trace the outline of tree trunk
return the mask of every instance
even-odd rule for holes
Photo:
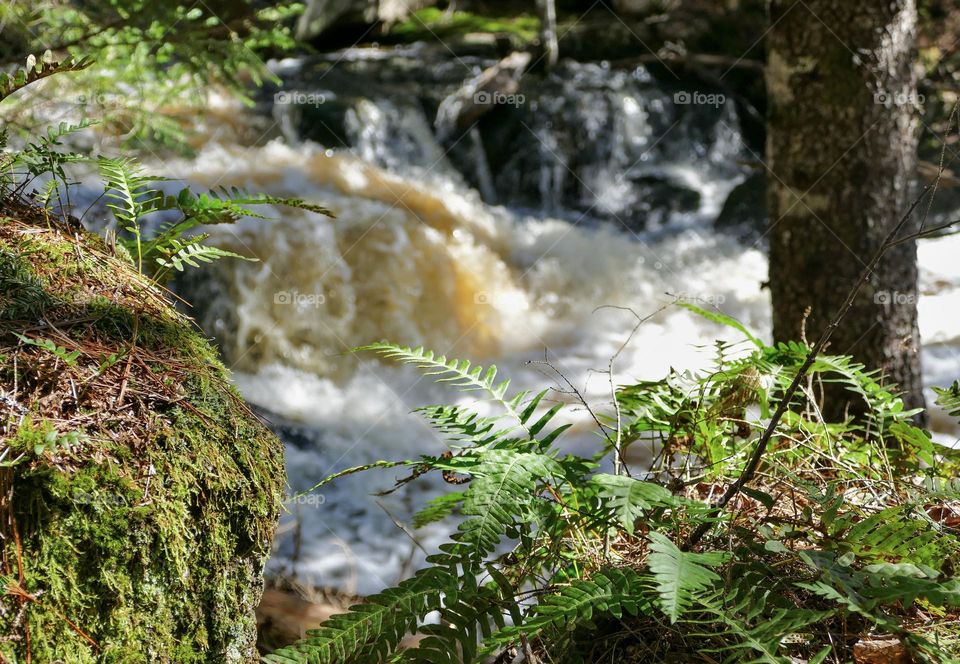
[[[541,24],[540,33],[541,48],[543,49],[545,64],[548,70],[554,68],[558,61],[559,55],[559,49],[557,31],[557,22],[555,0],[537,0],[536,5]]]
[[[770,236],[770,285],[773,303],[773,334],[777,342],[800,338],[807,307],[806,336],[812,343],[834,315],[866,263],[913,200],[917,156],[918,108],[913,54],[916,24],[915,0],[772,0],[766,79],[769,97],[768,140]],[[832,335],[830,353],[852,355],[872,369],[883,369],[885,384],[897,383],[909,408],[923,405],[917,320],[917,259],[915,242],[894,247],[880,264],[838,330]],[[825,414],[834,420],[863,407],[850,394],[832,393]],[[905,233],[915,230],[918,220]]]

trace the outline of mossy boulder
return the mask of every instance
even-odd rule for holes
[[[209,344],[157,289],[100,239],[76,228],[55,224],[33,209],[0,210],[0,464],[0,536],[0,654],[6,662],[255,662],[255,613],[263,588],[262,572],[279,514],[284,484],[282,444],[250,412],[228,382],[227,373]]]

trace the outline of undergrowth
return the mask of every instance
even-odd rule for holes
[[[71,149],[67,143],[70,137],[98,124],[87,118],[75,123],[61,122],[18,149],[8,149],[7,128],[0,128],[0,203],[5,207],[25,204],[42,208],[54,219],[68,219],[72,210],[71,191],[75,184],[71,168],[96,166],[103,183],[103,192],[97,200],[105,198],[114,222],[109,238],[115,252],[130,259],[138,269],[160,284],[175,271],[183,271],[185,266],[195,267],[227,257],[255,260],[205,243],[210,234],[200,230],[206,226],[235,223],[242,218],[268,219],[254,208],[258,206],[285,206],[331,216],[331,212],[320,205],[299,199],[249,193],[235,187],[196,194],[186,186],[172,196],[158,185],[171,179],[147,174],[134,158],[94,156]],[[38,59],[31,55],[23,68],[10,75],[0,72],[0,102],[29,86],[50,76],[82,70],[92,65],[90,61]],[[79,228],[81,220],[73,220]]]
[[[767,345],[748,333],[742,345],[717,344],[713,364],[698,372],[672,372],[663,379],[616,387],[613,415],[599,418],[601,446],[593,457],[565,453],[558,415],[567,406],[551,402],[548,391],[512,393],[495,371],[416,349],[381,343],[364,349],[414,366],[459,389],[476,392],[498,405],[502,414],[491,418],[466,405],[433,405],[419,411],[450,443],[446,454],[349,469],[323,481],[376,467],[409,467],[398,486],[435,471],[461,489],[432,500],[414,519],[418,526],[456,514],[461,520],[453,535],[415,576],[330,620],[296,644],[266,656],[273,663],[473,662],[720,661],[780,663],[851,661],[857,645],[885,636],[923,662],[960,662],[955,631],[960,622],[960,581],[955,577],[960,556],[960,490],[957,451],[935,444],[929,433],[915,426],[896,391],[850,357],[821,355],[789,403],[755,477],[720,511],[714,505],[719,494],[742,474],[776,405],[783,399],[811,349],[804,343]],[[820,418],[822,387],[839,383],[865,403],[867,416],[833,424]],[[651,460],[645,467],[611,462],[628,446],[643,446]],[[960,414],[960,384],[939,393],[939,403]],[[401,639],[412,632],[423,636],[416,648],[400,650]],[[687,307],[746,332],[735,320]],[[710,527],[703,539],[690,536],[707,522]]]
[[[93,126],[93,122],[61,123],[16,149],[8,148],[6,128],[0,128],[0,662],[248,662],[255,657],[256,624],[254,611],[261,598],[262,572],[276,525],[283,484],[282,447],[228,384],[228,375],[210,345],[173,306],[161,284],[175,271],[234,254],[209,246],[201,227],[262,215],[249,206],[289,205],[325,214],[326,210],[310,203],[231,190],[168,193],[132,159],[96,157],[70,147],[70,137]],[[92,235],[72,215],[76,176],[98,172],[103,180],[102,198],[114,222],[105,238]],[[29,59],[13,76],[0,75],[0,102],[41,79],[86,67],[86,62]]]

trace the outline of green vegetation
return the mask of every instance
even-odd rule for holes
[[[30,135],[19,149],[7,149],[7,129],[0,132],[0,401],[0,536],[0,634],[0,659],[7,661],[70,662],[246,662],[255,657],[255,609],[260,600],[263,567],[271,545],[284,485],[282,443],[256,419],[230,385],[214,350],[172,306],[159,284],[174,270],[234,254],[206,245],[199,227],[263,216],[246,206],[291,205],[326,214],[324,208],[298,200],[255,195],[233,189],[196,195],[187,188],[172,196],[150,186],[166,178],[147,176],[133,159],[97,157],[69,148],[67,139],[95,124],[86,119]],[[71,216],[72,168],[98,166],[118,231],[104,239],[89,234]],[[0,102],[55,75],[88,70],[92,62],[44,57],[0,80]],[[145,232],[150,215],[164,215],[154,231]]]
[[[162,190],[149,186],[169,178],[144,174],[142,167],[133,158],[92,158],[64,147],[64,138],[93,126],[92,121],[83,121],[78,124],[61,123],[21,149],[7,151],[7,133],[0,131],[0,199],[17,200],[29,185],[39,178],[46,178],[40,190],[31,195],[30,202],[41,206],[46,213],[63,217],[69,206],[71,180],[66,169],[71,165],[96,163],[103,179],[105,196],[121,234],[116,237],[119,249],[133,261],[137,268],[159,282],[169,276],[171,270],[183,271],[184,266],[199,267],[198,261],[207,263],[227,257],[257,260],[204,244],[209,234],[197,232],[201,226],[233,223],[244,217],[268,218],[247,206],[272,205],[294,207],[330,216],[330,212],[321,206],[298,199],[248,193],[236,188],[196,195],[188,188],[182,188],[176,196],[166,195]],[[29,58],[26,68],[18,70],[15,75],[0,79],[0,101],[37,81],[52,75],[77,71],[79,65],[71,60],[60,63]],[[149,237],[145,237],[142,229],[150,215],[163,215],[165,222]]]
[[[188,121],[205,106],[207,94],[216,87],[247,100],[250,82],[257,83],[272,77],[263,62],[266,57],[292,48],[291,19],[303,10],[299,3],[271,5],[245,0],[238,2],[182,3],[145,0],[96,0],[80,3],[65,3],[58,0],[16,0],[0,5],[0,22],[3,26],[4,43],[0,48],[0,66],[21,63],[28,53],[52,52],[57,59],[95,57],[96,63],[71,80],[35,88],[28,102],[0,109],[0,118],[26,138],[40,131],[50,110],[68,108],[77,116],[102,118],[103,130],[131,144],[185,148],[193,122]]]
[[[262,565],[269,551],[281,501],[284,480],[281,443],[259,423],[228,384],[226,373],[209,344],[169,305],[158,289],[98,238],[47,219],[42,209],[26,208],[17,213],[7,203],[0,229],[0,384],[5,406],[0,424],[1,483],[11,491],[4,526],[0,633],[5,634],[0,653],[7,661],[53,662],[250,661],[255,635],[253,611],[259,601]]]
[[[244,662],[256,658],[254,616],[284,488],[282,445],[242,403],[210,344],[172,307],[162,286],[175,272],[227,257],[254,260],[207,244],[203,226],[263,217],[257,206],[289,206],[329,215],[316,203],[231,189],[204,193],[170,189],[131,157],[108,157],[77,142],[94,128],[117,145],[188,150],[196,114],[211,93],[222,90],[249,103],[250,86],[272,78],[262,60],[293,48],[291,20],[303,7],[258,2],[167,3],[148,0],[14,1],[1,5],[0,88],[0,528],[0,660],[50,662]],[[960,662],[960,484],[960,452],[936,446],[892,387],[849,357],[820,355],[797,393],[790,388],[812,352],[806,343],[765,344],[724,315],[696,312],[745,334],[742,345],[717,344],[714,363],[700,372],[672,372],[661,380],[612,387],[614,413],[595,414],[600,450],[590,457],[564,451],[566,403],[553,402],[550,391],[513,393],[495,369],[383,342],[364,349],[421,368],[439,380],[493,402],[501,414],[490,417],[467,405],[430,405],[419,411],[451,444],[446,454],[352,468],[322,481],[377,468],[407,468],[400,486],[432,472],[459,488],[429,502],[413,519],[418,528],[454,516],[460,521],[451,539],[412,577],[332,619],[301,642],[267,656],[274,663],[450,662],[525,661],[691,661],[695,654],[730,662],[850,661],[859,640],[887,634],[924,662]],[[497,17],[428,8],[393,26],[388,41],[444,40],[476,33],[506,36],[517,49],[535,45],[540,21],[532,15]],[[99,239],[72,218],[71,192],[77,168],[98,169],[116,232]],[[593,32],[572,32],[582,16],[565,14],[560,24],[572,47],[607,59],[615,41],[635,57],[637,34],[605,11]],[[693,34],[710,56],[730,52],[743,61],[743,32],[715,28],[743,23],[736,15]],[[836,424],[823,417],[827,385],[838,385],[864,406],[858,416]],[[923,62],[932,81],[955,80],[957,52],[932,43],[923,45]],[[751,461],[773,412],[788,404],[754,476]],[[960,418],[960,383],[938,391],[939,403]],[[649,464],[635,475],[623,459],[630,448],[648,451]],[[940,116],[953,94],[935,87]],[[423,637],[413,650],[399,647],[410,632]],[[716,498],[747,477],[729,504]],[[652,40],[658,57],[670,34]]]
[[[512,36],[518,40],[518,45],[533,43],[538,37],[540,19],[532,15],[523,15],[504,17],[493,17],[476,14],[466,11],[447,12],[433,7],[416,11],[410,19],[396,24],[391,29],[391,34],[409,41],[447,39],[473,33],[502,34]]]
[[[201,226],[233,223],[244,217],[267,219],[263,215],[245,206],[256,205],[273,205],[294,207],[330,216],[328,209],[299,199],[283,198],[260,194],[252,195],[236,188],[196,195],[187,188],[181,189],[177,196],[168,196],[148,184],[167,179],[145,175],[134,160],[100,158],[98,162],[109,204],[118,226],[130,235],[121,239],[122,246],[134,260],[138,270],[147,272],[154,280],[160,282],[174,270],[182,272],[185,266],[199,267],[198,261],[208,263],[226,257],[257,260],[204,244],[210,234],[194,232]],[[176,212],[179,218],[164,223],[151,238],[143,238],[142,226],[149,214]]]
[[[748,333],[742,345],[717,344],[714,364],[700,372],[672,372],[662,380],[616,387],[616,415],[600,421],[601,452],[589,458],[563,452],[565,425],[555,424],[565,405],[549,402],[549,392],[512,394],[495,371],[421,350],[379,343],[366,349],[421,368],[429,375],[497,404],[503,415],[483,417],[468,406],[426,406],[419,411],[450,443],[449,453],[400,462],[412,471],[398,486],[433,471],[466,488],[434,500],[415,519],[421,525],[455,513],[463,518],[451,540],[411,579],[334,618],[299,643],[267,656],[274,663],[473,662],[518,651],[548,661],[692,661],[697,652],[730,662],[850,661],[855,643],[869,633],[894,635],[922,662],[960,661],[958,642],[943,636],[960,625],[960,583],[955,576],[960,558],[958,452],[935,445],[928,433],[914,426],[900,398],[871,371],[843,356],[819,356],[780,422],[758,474],[722,511],[710,506],[721,491],[744,472],[762,431],[811,351],[804,343],[766,345]],[[837,383],[865,404],[867,416],[831,424],[820,418],[822,386]],[[653,457],[642,475],[628,476],[619,457],[629,446],[642,446]],[[960,384],[940,394],[943,405],[960,411]],[[413,631],[425,635],[417,648],[399,651],[400,638]],[[697,312],[746,332],[735,320],[687,306]],[[439,624],[422,624],[430,612],[439,612]],[[705,523],[711,528],[701,541],[692,536]]]

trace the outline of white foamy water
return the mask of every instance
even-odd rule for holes
[[[401,459],[442,452],[446,445],[409,411],[424,404],[473,400],[420,377],[415,371],[348,353],[351,347],[385,339],[498,366],[518,390],[557,384],[544,365],[528,362],[546,357],[600,410],[609,403],[608,362],[626,338],[636,319],[625,308],[645,317],[678,295],[718,306],[763,337],[769,337],[769,301],[760,284],[767,276],[763,251],[694,224],[674,233],[635,234],[615,226],[523,215],[486,205],[454,178],[420,171],[406,176],[385,172],[350,154],[334,154],[309,144],[294,148],[275,142],[251,149],[207,145],[197,159],[176,168],[203,186],[231,185],[323,203],[337,213],[336,221],[290,210],[276,210],[277,222],[245,221],[234,229],[216,228],[216,244],[260,258],[260,263],[224,262],[207,274],[192,296],[202,303],[198,320],[221,343],[240,390],[253,403],[267,411],[287,443],[288,472],[292,491],[305,490],[332,472],[379,459]],[[403,471],[372,471],[323,488],[321,498],[293,503],[278,536],[273,571],[291,571],[316,583],[368,593],[394,583],[414,568],[451,528],[443,524],[414,534],[418,544],[397,527],[442,486],[416,481],[397,493],[378,498],[370,494],[388,488]],[[953,313],[960,304],[960,272],[955,263],[960,241],[953,236],[921,244],[922,281],[921,326],[928,343],[923,356],[928,384],[945,385],[960,375],[960,328]],[[670,368],[696,368],[709,360],[714,339],[738,340],[737,334],[674,307],[645,323],[615,365],[615,382],[659,377]],[[596,443],[587,413],[572,410],[574,444],[585,450]],[[935,416],[936,426],[949,427],[946,417]]]

